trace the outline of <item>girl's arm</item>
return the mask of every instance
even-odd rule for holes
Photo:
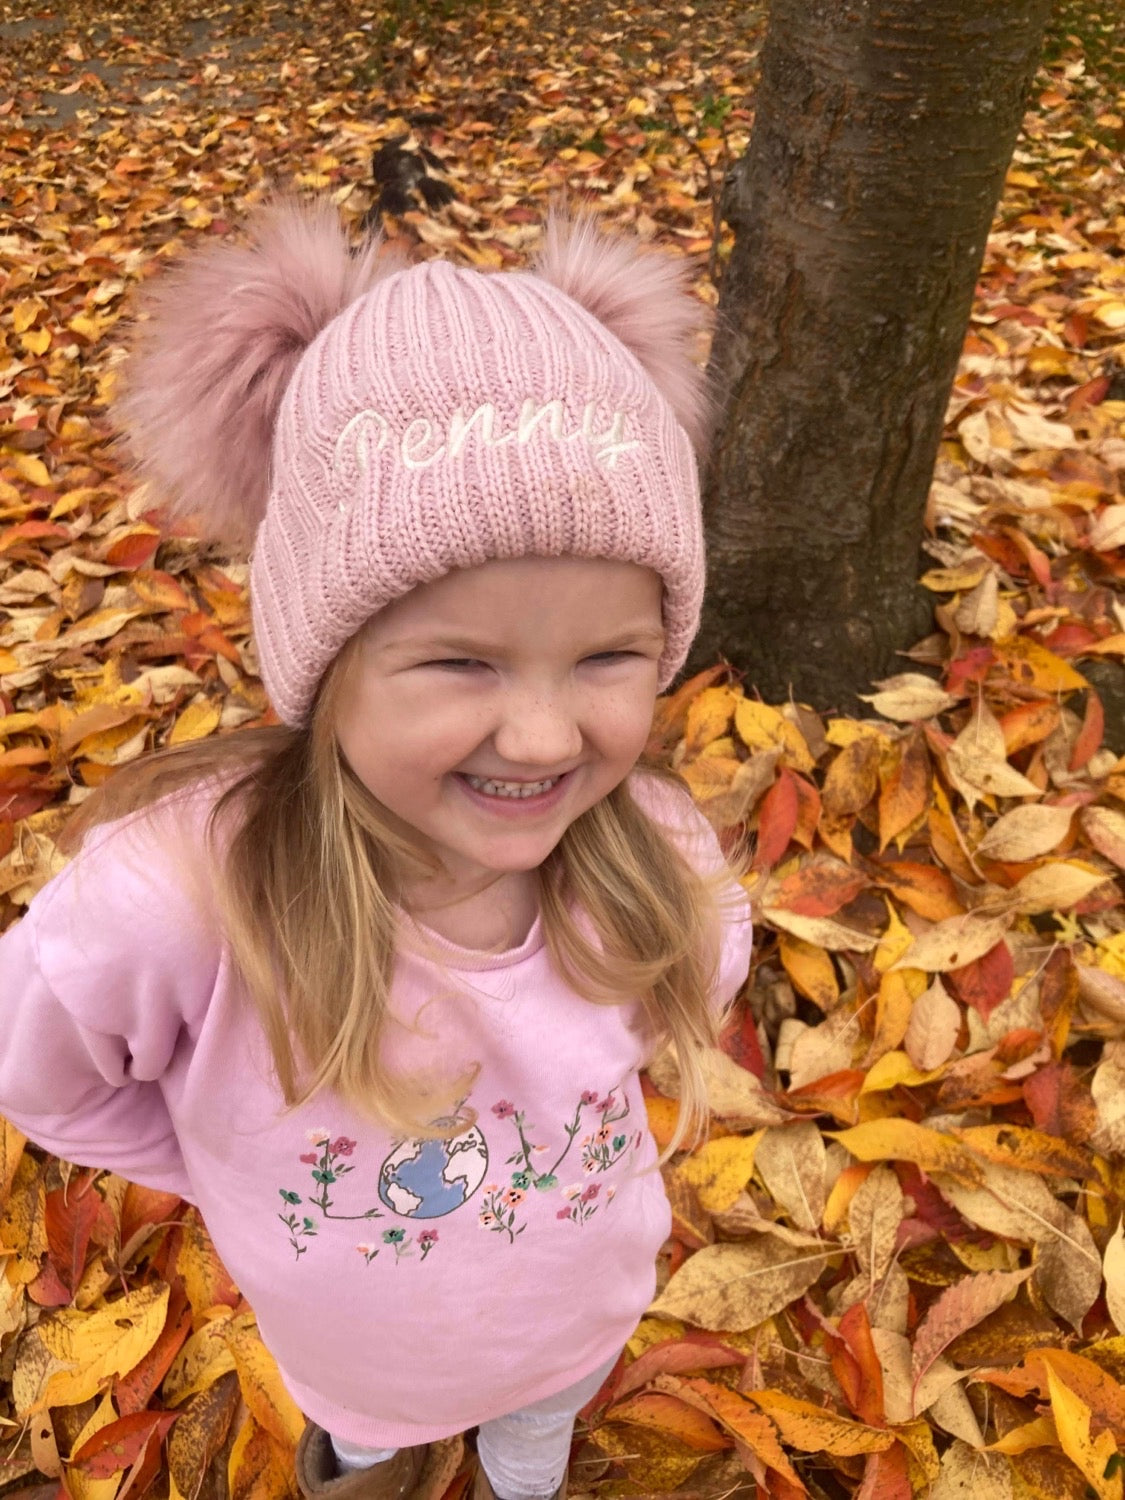
[[[112,1170],[136,1182],[193,1197],[160,1083],[195,1011],[205,1007],[218,967],[218,943],[170,875],[184,862],[159,844],[129,839],[114,825],[92,831],[77,858],[37,894],[24,918],[0,938],[0,1113],[39,1146],[73,1163]]]

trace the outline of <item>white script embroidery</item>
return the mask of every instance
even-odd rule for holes
[[[399,434],[393,436],[386,416],[370,407],[353,414],[335,443],[333,469],[338,472],[350,461],[361,473],[369,469],[373,456],[391,444],[405,469],[426,469],[444,460],[456,460],[472,438],[484,447],[498,448],[513,443],[524,447],[543,424],[550,441],[564,443],[580,440],[590,444],[598,463],[613,470],[620,456],[641,447],[639,440],[625,438],[627,412],[613,411],[609,427],[597,432],[596,402],[585,405],[580,426],[568,431],[564,405],[558,398],[541,404],[529,397],[523,401],[514,429],[498,430],[497,410],[492,403],[481,404],[467,414],[458,405],[444,422],[424,417],[413,418]]]

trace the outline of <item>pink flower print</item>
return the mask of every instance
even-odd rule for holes
[[[353,1140],[342,1136],[331,1142],[329,1149],[331,1153],[343,1156],[350,1156],[353,1152],[357,1143]]]
[[[599,1192],[599,1184],[589,1184],[583,1191],[580,1197],[580,1201],[584,1203],[589,1202],[596,1198]]]
[[[431,1245],[437,1242],[439,1236],[437,1230],[429,1229],[422,1231],[418,1238],[419,1245]]]
[[[584,1105],[596,1105],[598,1098],[598,1092],[595,1090],[584,1090],[581,1095],[581,1103]]]
[[[595,1157],[589,1157],[583,1163],[583,1169],[586,1174],[590,1174],[599,1169],[599,1163]]]
[[[616,1191],[615,1187],[611,1185],[606,1188],[606,1202],[612,1201],[615,1195]]]
[[[561,1209],[556,1212],[556,1218],[560,1220],[565,1220],[571,1218],[571,1209],[567,1208],[568,1209]]]
[[[315,1165],[319,1162],[319,1158],[318,1154],[314,1152],[302,1153],[299,1158],[302,1163]]]
[[[360,1243],[355,1247],[358,1252],[366,1256],[372,1253],[376,1248],[375,1246],[369,1243]]]
[[[492,1112],[500,1119],[507,1119],[513,1117],[516,1112],[515,1106],[512,1102],[505,1100],[501,1100],[492,1106]]]
[[[611,1092],[598,1104],[597,1108],[603,1112],[610,1110],[615,1107],[616,1101],[614,1094]]]
[[[318,1146],[322,1146],[330,1140],[330,1132],[325,1129],[316,1129],[306,1132],[306,1139],[312,1144]]]
[[[496,1192],[499,1188],[499,1184],[496,1182],[490,1182],[483,1185],[483,1190],[486,1194]]]
[[[533,1155],[542,1155],[549,1151],[549,1147],[545,1145],[533,1145],[531,1149]]]
[[[524,1199],[526,1195],[524,1191],[515,1187],[507,1189],[503,1195],[503,1200],[508,1206],[513,1207],[518,1206]]]
[[[580,1145],[584,1147],[591,1144],[594,1138],[592,1134],[587,1134],[581,1138]]]
[[[604,1144],[609,1142],[611,1135],[611,1129],[607,1126],[601,1126],[596,1133],[595,1140],[600,1144]]]
[[[483,1228],[491,1228],[495,1222],[495,1218],[494,1214],[487,1210],[482,1210],[479,1215],[479,1226]]]
[[[573,1184],[563,1188],[563,1195],[566,1199],[571,1200],[580,1196],[583,1190],[581,1184]]]

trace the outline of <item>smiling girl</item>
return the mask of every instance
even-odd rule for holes
[[[656,698],[682,666],[698,621],[704,579],[696,453],[705,422],[703,380],[687,353],[699,308],[668,259],[555,218],[534,271],[485,274],[434,261],[406,267],[376,242],[353,254],[329,206],[280,203],[254,217],[247,245],[216,244],[160,276],[131,359],[122,421],[146,475],[176,514],[199,515],[208,536],[252,538],[251,601],[262,674],[280,723],[158,753],[116,775],[72,820],[77,855],[0,942],[0,1111],[47,1150],[178,1194],[197,1206],[307,1422],[296,1473],[305,1496],[438,1500],[462,1463],[464,1433],[477,1428],[476,1500],[540,1500],[563,1493],[574,1416],[598,1389],[650,1300],[670,1218],[637,1074],[660,1045],[675,1046],[682,1082],[682,1130],[698,1126],[705,1104],[699,1056],[748,971],[750,932],[745,897],[678,778],[642,766]]]

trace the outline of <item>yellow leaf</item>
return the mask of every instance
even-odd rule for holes
[[[13,329],[16,333],[23,334],[33,324],[40,311],[45,310],[45,304],[40,299],[32,297],[21,299],[15,303],[12,312]]]
[[[10,456],[6,461],[28,482],[39,487],[48,487],[50,483],[50,473],[42,460],[30,454],[19,453]]]
[[[1090,1434],[1091,1413],[1089,1408],[1059,1377],[1049,1362],[1046,1366],[1047,1381],[1058,1440],[1064,1452],[1082,1473],[1099,1500],[1122,1500],[1122,1477],[1119,1469],[1106,1479],[1106,1466],[1118,1451],[1112,1432],[1102,1431],[1095,1440]]]
[[[231,1317],[230,1309],[223,1307],[215,1309],[215,1315],[188,1338],[173,1360],[161,1388],[163,1400],[169,1406],[179,1405],[191,1395],[210,1386],[222,1375],[235,1369],[234,1357],[226,1340],[226,1327]]]
[[[644,1102],[650,1130],[660,1150],[664,1150],[670,1143],[678,1124],[680,1108],[678,1100],[660,1097],[646,1097]]]
[[[75,1500],[112,1500],[121,1484],[123,1476],[120,1471],[105,1478],[98,1479],[86,1473],[80,1468],[67,1466],[65,1492]],[[111,1395],[108,1391],[75,1439],[71,1451],[72,1455],[80,1450],[83,1444],[97,1432],[118,1418]]]
[[[200,739],[209,735],[217,728],[221,718],[222,706],[219,701],[200,696],[190,702],[179,715],[168,739],[168,744],[177,744]]]
[[[896,909],[891,902],[887,901],[889,921],[881,937],[873,959],[874,967],[878,973],[884,974],[896,964],[910,948],[914,940],[912,934],[902,921]]]
[[[1022,686],[1050,694],[1088,688],[1088,681],[1065,661],[1037,642],[1026,636],[1015,636],[994,643],[994,653],[998,663]]]
[[[784,1442],[804,1453],[822,1451],[841,1457],[883,1451],[890,1447],[896,1439],[894,1433],[869,1427],[837,1416],[823,1407],[775,1390],[747,1391],[747,1398],[768,1414],[776,1425]]]
[[[225,1335],[233,1356],[244,1400],[255,1420],[280,1444],[295,1447],[305,1424],[305,1419],[284,1387],[275,1362],[261,1341],[255,1320],[248,1317],[237,1317],[226,1324]]]
[[[97,342],[104,330],[105,320],[93,318],[85,314],[79,314],[69,320],[67,327],[74,332],[91,343]]]
[[[878,1059],[868,1071],[860,1092],[865,1093],[888,1090],[898,1086],[920,1086],[930,1083],[941,1076],[944,1069],[940,1068],[930,1071],[921,1071],[915,1067],[906,1053],[902,1051],[891,1051]]]
[[[256,1422],[252,1413],[243,1424],[232,1446],[228,1463],[228,1493],[231,1500],[287,1500],[296,1493],[291,1453]]]
[[[839,986],[833,962],[823,949],[788,933],[781,933],[779,941],[780,956],[786,972],[794,987],[826,1013],[833,1009],[839,997]]]
[[[38,1326],[44,1344],[54,1356],[72,1366],[53,1375],[46,1386],[47,1405],[73,1405],[96,1395],[105,1379],[130,1372],[152,1347],[165,1324],[169,1291],[166,1285],[142,1287],[90,1313],[67,1308],[41,1320]]]
[[[690,757],[699,754],[702,749],[714,741],[728,735],[735,706],[741,696],[728,686],[706,688],[691,701],[686,714],[683,743],[685,756]]]
[[[735,728],[741,740],[750,749],[780,749],[782,763],[798,771],[811,771],[816,764],[798,727],[776,709],[755,700],[740,698],[735,708]]]
[[[52,336],[48,328],[40,328],[24,333],[21,338],[21,345],[29,353],[37,357],[45,354],[50,347],[52,340]]]
[[[732,1206],[753,1173],[755,1152],[764,1132],[758,1131],[748,1136],[735,1135],[708,1142],[680,1165],[680,1172],[697,1190],[702,1207],[709,1213],[723,1213]]]
[[[981,1171],[967,1151],[958,1143],[937,1131],[903,1118],[870,1121],[840,1132],[828,1133],[860,1161],[904,1160],[912,1162],[926,1172],[943,1172],[963,1182],[975,1183],[981,1180]]]

